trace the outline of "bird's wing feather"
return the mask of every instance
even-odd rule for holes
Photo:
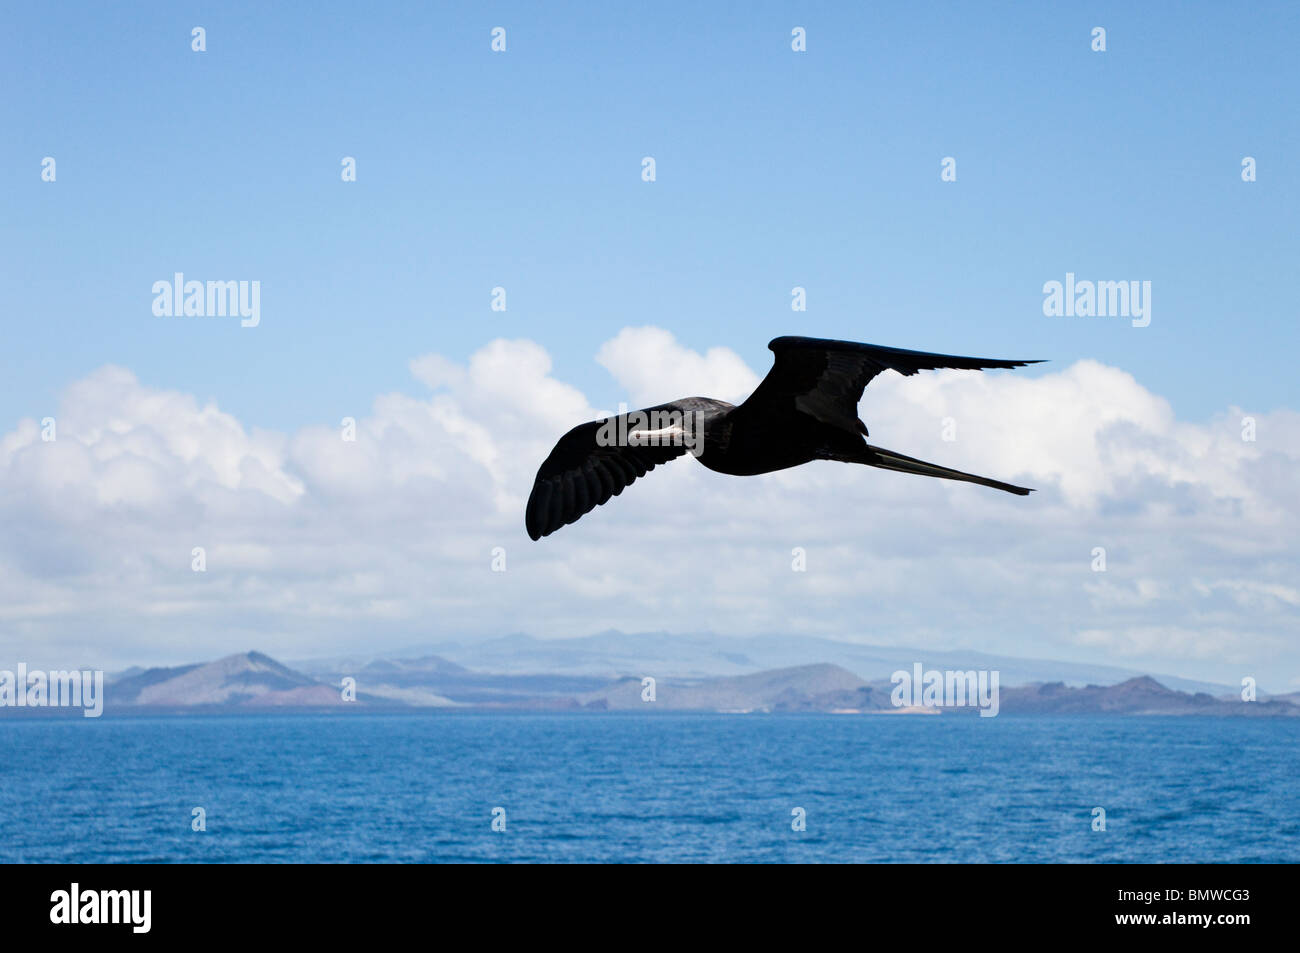
[[[679,406],[671,403],[581,425],[572,429],[560,439],[538,471],[526,509],[526,529],[532,539],[537,540],[576,520],[623,491],[626,487],[658,465],[685,454],[688,449],[686,440],[672,438],[675,427],[646,426],[646,420],[655,421],[655,412],[680,412]],[[631,441],[620,443],[621,436],[656,430],[660,439],[630,446]]]
[[[768,345],[775,355],[773,367],[741,409],[764,411],[795,409],[828,424],[853,432],[866,432],[857,415],[857,406],[865,388],[875,376],[886,370],[893,370],[907,377],[923,370],[944,368],[967,369],[1012,368],[1038,362],[962,357],[836,340],[786,336],[773,339]]]

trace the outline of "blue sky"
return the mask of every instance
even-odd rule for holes
[[[769,337],[794,332],[996,356],[1098,359],[1130,371],[1193,419],[1234,404],[1260,412],[1291,404],[1296,305],[1290,281],[1299,259],[1296,5],[1048,5],[658,4],[322,5],[308,13],[286,5],[79,4],[10,8],[3,36],[3,291],[11,332],[0,389],[2,419],[43,414],[63,385],[108,361],[133,368],[147,383],[209,395],[249,424],[285,428],[334,419],[390,388],[413,388],[404,362],[430,349],[461,359],[493,336],[530,336],[551,350],[559,373],[612,406],[620,395],[591,355],[623,325],[662,325],[697,349],[726,344],[760,367]],[[180,269],[192,277],[261,280],[264,321],[256,331],[152,316],[150,285]],[[1050,319],[1041,315],[1042,283],[1067,273],[1153,282],[1153,324],[1140,330],[1113,319]],[[808,312],[790,312],[790,287],[808,288]],[[358,182],[339,181],[343,155],[358,158]],[[507,27],[507,52],[491,53],[489,29]],[[489,310],[490,288],[507,288],[508,312]],[[1257,157],[1258,182],[1240,181],[1242,156]],[[808,52],[790,51],[791,26],[808,30]],[[957,158],[957,182],[938,181],[943,156]],[[207,53],[190,51],[191,26],[207,29]],[[656,157],[657,182],[640,181],[642,156]],[[1107,52],[1090,50],[1092,26],[1107,28]],[[56,157],[58,181],[41,182],[40,160]]]
[[[1268,669],[1279,687],[1300,685],[1294,469],[1300,448],[1295,379],[1300,134],[1296,4],[592,4],[73,4],[9,7],[0,26],[0,283],[8,345],[0,358],[0,603],[0,657],[34,656],[33,644],[109,663],[180,661],[251,648],[291,657],[369,642],[402,646],[449,633],[579,635],[608,628],[740,633],[779,621],[788,631],[1092,661],[1226,680]],[[873,383],[861,414],[887,447],[1040,488],[1027,509],[914,479],[811,468],[737,485],[685,467],[535,547],[523,537],[522,508],[536,465],[559,433],[597,410],[699,394],[735,399],[770,365],[765,342],[782,333],[833,337],[960,354],[1052,361],[1008,375]],[[189,279],[260,281],[261,322],[155,316],[152,285],[180,271]],[[1079,279],[1151,282],[1151,322],[1043,315],[1044,282]],[[784,619],[768,601],[794,591],[788,553],[810,545],[809,585],[819,600]],[[679,593],[724,565],[743,567],[701,605],[636,603],[655,588]],[[684,522],[634,549],[618,533],[677,506]],[[202,584],[189,571],[189,550],[202,541],[215,555]],[[483,573],[494,545],[514,553],[507,581]],[[959,416],[964,443],[938,445],[938,418]],[[341,447],[336,429],[354,415],[365,439]],[[1113,554],[1106,578],[1087,572],[1095,545]],[[59,418],[58,447],[41,445],[36,423]],[[1241,416],[1259,416],[1260,442],[1242,446]],[[356,157],[357,182],[340,181],[342,157]],[[791,311],[792,287],[806,288],[807,312]],[[806,29],[807,52],[791,51],[792,28]],[[1257,182],[1241,181],[1244,156],[1256,159]],[[957,181],[940,181],[943,158],[956,159]],[[507,311],[490,309],[495,286],[507,289]],[[506,52],[489,49],[496,26],[506,28]],[[206,29],[206,52],[191,50],[193,27]],[[57,181],[41,181],[44,157],[56,159]],[[656,181],[641,180],[644,156],[656,159]]]

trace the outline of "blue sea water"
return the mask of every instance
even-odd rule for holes
[[[195,716],[163,718],[8,718],[0,721],[0,862],[453,862],[457,861],[1012,862],[1300,862],[1299,721],[1285,719],[752,715],[501,714]],[[206,810],[206,832],[190,830],[195,806]],[[493,808],[505,808],[506,831],[492,831]],[[1106,809],[1106,831],[1092,830],[1094,807]],[[806,812],[806,831],[791,830],[796,807]]]

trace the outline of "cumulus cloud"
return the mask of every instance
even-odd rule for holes
[[[705,396],[738,403],[757,386],[759,378],[736,353],[726,347],[714,347],[701,354],[679,344],[669,331],[654,326],[624,329],[600,348],[596,358],[630,394],[630,405],[649,406],[688,396]]]
[[[348,440],[342,422],[324,421],[287,435],[251,430],[213,403],[144,385],[124,368],[104,367],[65,389],[51,442],[37,420],[18,420],[0,441],[0,659],[106,665],[186,661],[253,647],[287,657],[417,644],[453,636],[525,631],[544,636],[580,635],[603,629],[815,634],[922,647],[974,647],[1007,654],[1121,662],[1161,671],[1234,680],[1244,673],[1285,682],[1300,673],[1300,651],[1291,643],[1300,607],[1294,483],[1300,416],[1288,410],[1257,416],[1255,441],[1242,440],[1242,411],[1231,407],[1206,422],[1179,421],[1168,403],[1123,371],[1087,360],[1038,375],[947,371],[873,381],[860,408],[874,443],[933,461],[1040,489],[1025,500],[969,486],[826,462],[740,481],[683,459],[656,470],[610,504],[537,544],[524,535],[522,511],[537,466],[563,431],[598,414],[581,392],[553,376],[550,356],[534,341],[496,339],[459,364],[434,353],[415,358],[408,368],[425,395],[379,394]],[[696,393],[739,402],[760,377],[729,349],[690,350],[661,328],[626,328],[596,353],[635,407]],[[805,552],[806,572],[791,571],[794,549]],[[196,547],[204,551],[207,572],[192,571]],[[494,550],[505,553],[506,572],[492,572]],[[1106,550],[1106,572],[1093,572],[1097,548]]]

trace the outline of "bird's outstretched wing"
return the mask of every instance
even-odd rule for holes
[[[962,357],[836,340],[784,336],[773,339],[768,346],[775,354],[774,366],[740,409],[764,413],[788,413],[793,410],[807,414],[827,424],[857,433],[866,433],[866,429],[857,416],[857,406],[868,383],[884,370],[893,370],[907,377],[923,370],[945,368],[966,369],[1013,368],[1039,362]]]
[[[691,426],[691,418],[680,404],[669,403],[577,426],[562,437],[539,469],[526,509],[526,529],[531,539],[537,540],[576,520],[620,493],[623,489],[658,465],[689,452],[689,439],[682,439],[681,421],[684,416],[687,429]]]

